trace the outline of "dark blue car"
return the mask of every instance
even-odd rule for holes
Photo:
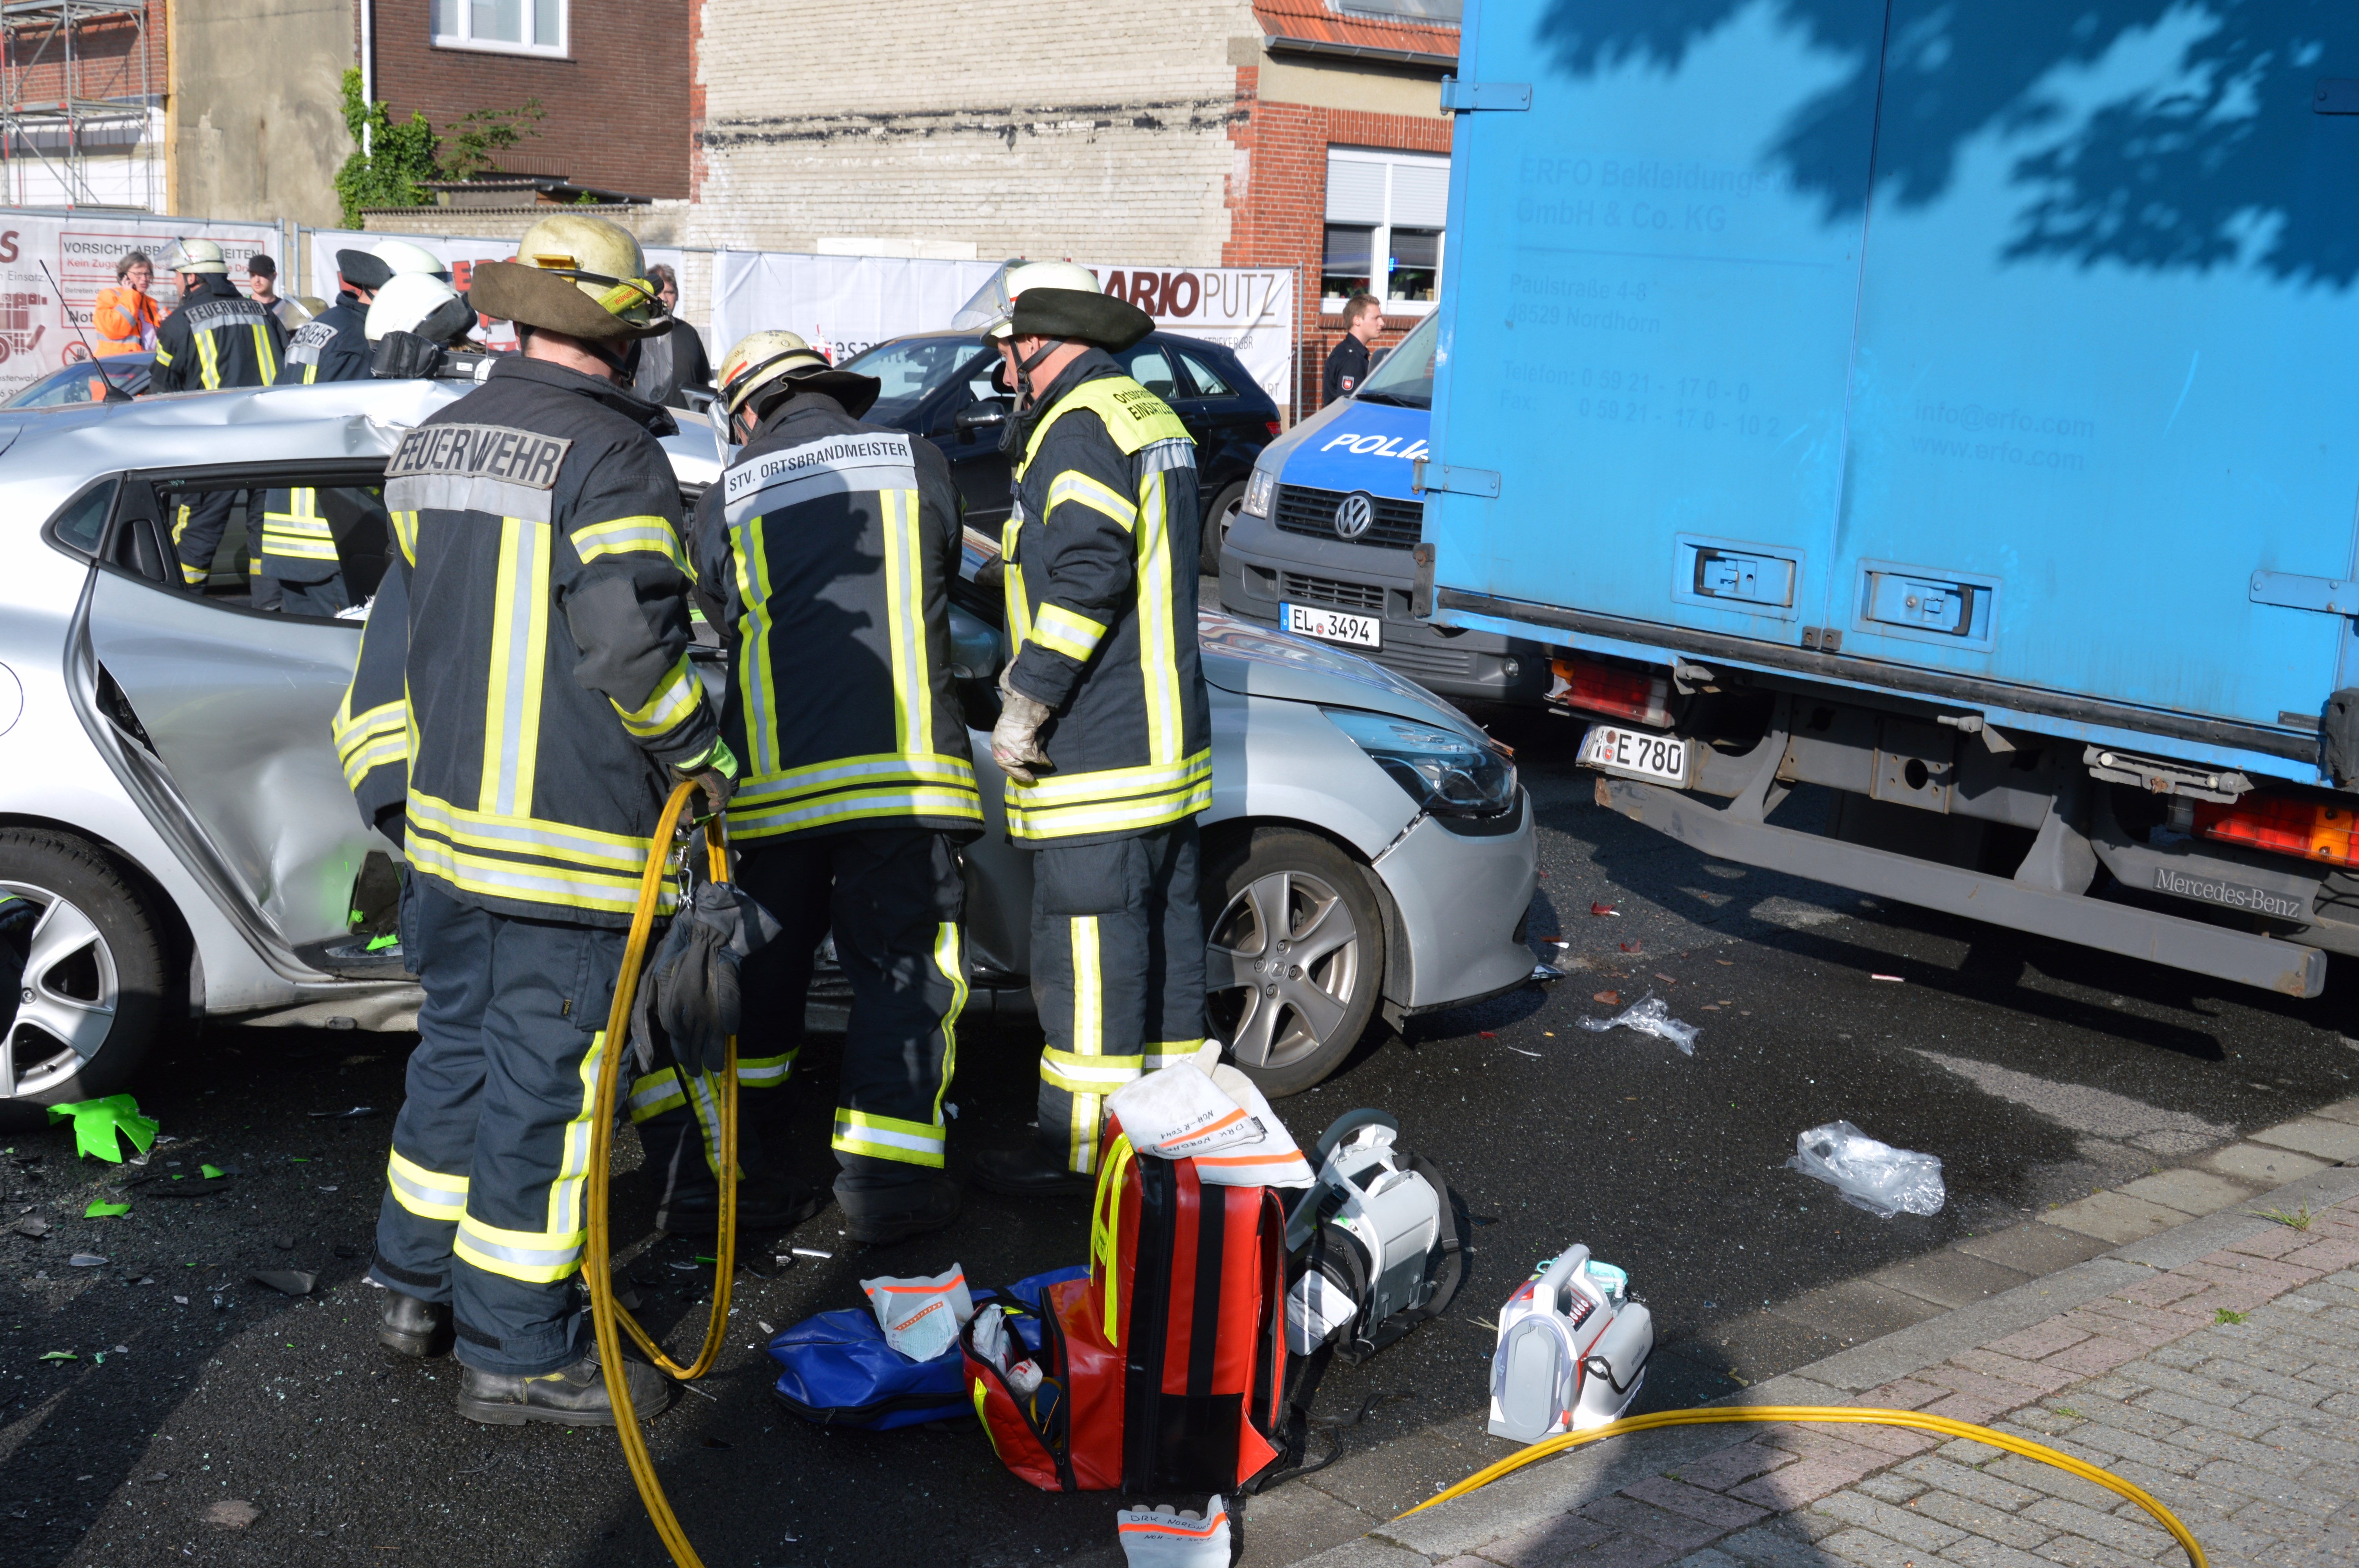
[[[994,531],[1011,510],[1008,460],[999,449],[999,438],[1013,403],[992,380],[1000,364],[998,354],[978,334],[947,330],[907,336],[880,343],[848,362],[845,368],[879,378],[883,390],[867,417],[928,438],[948,459],[965,503],[968,524]],[[1279,410],[1229,349],[1200,340],[1158,330],[1117,356],[1132,377],[1169,403],[1196,440],[1201,494],[1205,506],[1201,569],[1218,575],[1220,542],[1237,514],[1256,456],[1280,432]]]

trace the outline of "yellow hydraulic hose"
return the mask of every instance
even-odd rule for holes
[[[625,1377],[618,1322],[663,1371],[683,1381],[700,1377],[712,1366],[726,1331],[734,1260],[736,1160],[736,1039],[729,1037],[720,1092],[719,1169],[720,1202],[713,1300],[703,1344],[693,1363],[684,1368],[670,1360],[614,1297],[609,1246],[609,1174],[619,1060],[628,1047],[629,1018],[678,820],[697,785],[681,782],[669,797],[656,828],[609,1013],[596,1081],[589,1172],[584,1263],[602,1368],[627,1464],[652,1523],[679,1568],[702,1568],[666,1498],[641,1434]],[[730,880],[724,831],[717,816],[704,827],[710,876],[718,882]]]
[[[1671,1426],[1734,1422],[1814,1422],[1870,1423],[1910,1427],[1984,1444],[2056,1466],[2135,1502],[2158,1519],[2186,1551],[2193,1568],[2209,1568],[2203,1550],[2190,1531],[2162,1503],[2136,1486],[2102,1468],[2040,1444],[1963,1422],[1909,1411],[1851,1407],[1762,1406],[1758,1407],[1699,1409],[1660,1412],[1621,1420],[1598,1428],[1549,1437],[1469,1476],[1398,1516],[1403,1519],[1427,1508],[1465,1495],[1524,1465],[1577,1445],[1638,1432]]]

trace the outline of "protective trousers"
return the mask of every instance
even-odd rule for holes
[[[233,507],[240,492],[233,491],[211,491],[191,494],[174,509],[172,535],[184,587],[200,593],[203,591]]]
[[[621,930],[506,916],[461,903],[423,878],[405,881],[400,935],[426,993],[418,1022],[421,1041],[408,1061],[406,1100],[396,1122],[372,1278],[402,1293],[452,1305],[459,1359],[484,1371],[533,1376],[576,1361],[592,1341],[586,1299],[574,1282],[586,1234],[585,1195],[599,1050],[626,935]]]
[[[745,1129],[758,1128],[766,1156],[783,1147],[784,1088],[801,1047],[808,992],[819,943],[832,931],[837,961],[853,992],[832,1142],[840,1168],[834,1193],[846,1214],[896,1211],[893,1190],[945,1164],[944,1096],[955,1067],[956,1023],[968,994],[962,939],[963,884],[953,841],[941,831],[914,827],[880,827],[773,841],[742,852],[737,881],[780,921],[781,935],[742,966],[744,1030],[739,1038],[741,1171],[760,1171]],[[692,1116],[695,1085],[682,1091],[676,1069],[666,1067],[633,1085],[633,1108],[651,1164],[663,1162],[666,1204],[718,1184],[710,1147],[701,1160],[687,1158],[687,1144],[704,1136]]]
[[[1033,995],[1047,1040],[1039,1063],[1038,1134],[1045,1152],[1067,1170],[1088,1174],[1096,1169],[1104,1098],[1141,1076],[1198,1050],[1204,1037],[1204,935],[1199,909],[1199,833],[1192,816],[1155,833],[1086,846],[1044,845],[1035,851],[1031,960]]]
[[[263,492],[258,545],[249,542],[257,579],[255,608],[275,608],[287,614],[333,617],[353,602],[341,569],[341,559],[329,519],[321,510],[318,489],[307,487]]]

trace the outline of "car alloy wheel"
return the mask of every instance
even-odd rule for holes
[[[1383,928],[1363,871],[1342,851],[1323,838],[1297,829],[1265,828],[1255,831],[1245,853],[1209,869],[1205,903],[1221,901],[1207,936],[1207,997],[1211,1025],[1228,1046],[1227,1055],[1267,1093],[1280,1096],[1305,1090],[1337,1069],[1364,1035],[1375,1009],[1382,975]]]
[[[0,1097],[37,1096],[74,1076],[103,1047],[116,1022],[120,996],[118,973],[112,947],[89,914],[76,904],[49,890],[20,881],[0,881],[0,890],[38,906],[41,912],[27,935],[16,940],[25,945],[15,1015],[0,1051]]]
[[[1246,491],[1246,482],[1240,481],[1232,483],[1219,493],[1207,514],[1204,535],[1200,547],[1200,575],[1220,577],[1222,557],[1230,531],[1240,516]]]

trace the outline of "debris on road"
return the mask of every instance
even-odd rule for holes
[[[309,1272],[299,1271],[254,1271],[249,1277],[253,1281],[268,1287],[290,1297],[299,1297],[310,1294],[316,1284],[316,1277]]]
[[[1564,972],[1544,963],[1536,965],[1529,978],[1532,980],[1543,983],[1564,979]]]
[[[201,1516],[203,1522],[228,1529],[242,1530],[253,1524],[261,1516],[261,1510],[253,1503],[238,1499],[223,1499],[211,1504]]]
[[[42,1237],[51,1228],[49,1222],[41,1217],[30,1216],[19,1220],[14,1227],[18,1234],[36,1238]]]
[[[1872,973],[1871,977],[1872,980],[1893,983],[1905,983],[1903,977],[1890,974]]]
[[[1614,906],[1600,902],[1593,902],[1591,906],[1591,914],[1593,917],[1619,917],[1620,912]]]
[[[39,1359],[46,1362],[60,1363],[80,1360],[78,1354],[69,1351],[51,1351],[42,1355]]]
[[[1593,1000],[1602,1004],[1609,1006],[1620,1006],[1621,999],[1617,990],[1607,989],[1593,993]]]
[[[68,1260],[70,1266],[79,1268],[87,1268],[103,1266],[110,1260],[106,1257],[93,1253],[77,1252],[70,1257]]]
[[[110,1217],[127,1214],[132,1206],[126,1202],[108,1202],[101,1200],[92,1202],[85,1208],[85,1217]]]
[[[1693,1056],[1695,1040],[1701,1029],[1669,1017],[1668,1007],[1649,990],[1636,1003],[1609,1020],[1583,1019],[1578,1021],[1583,1029],[1603,1033],[1621,1026],[1672,1042],[1683,1054]]]
[[[825,1260],[832,1259],[833,1253],[830,1251],[801,1247],[792,1247],[789,1255],[797,1257],[809,1257]]]
[[[374,1117],[381,1113],[375,1108],[357,1105],[342,1111],[315,1111],[307,1114],[310,1119],[357,1119]]]
[[[1799,1135],[1796,1153],[1786,1162],[1789,1167],[1835,1186],[1846,1202],[1886,1218],[1903,1212],[1925,1216],[1938,1215],[1947,1201],[1940,1159],[1928,1154],[1897,1149],[1868,1137],[1846,1120],[1836,1120]]]
[[[1642,938],[1618,944],[1620,952],[1630,954],[1636,954],[1642,951]]]
[[[74,1126],[78,1157],[96,1157],[113,1163],[124,1162],[118,1135],[128,1138],[139,1154],[146,1155],[154,1145],[159,1123],[140,1114],[136,1098],[127,1093],[48,1107],[49,1122],[71,1119]]]

